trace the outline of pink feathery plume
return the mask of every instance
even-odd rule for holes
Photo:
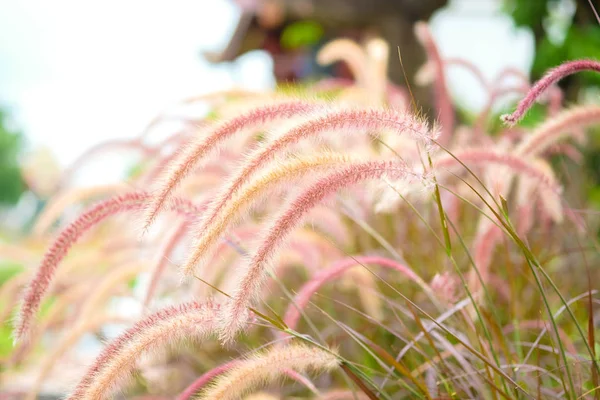
[[[512,67],[506,67],[497,76],[494,83],[498,88],[501,88],[500,84],[503,83],[503,80],[508,77],[513,77],[520,81],[517,85],[524,87],[528,92],[531,87],[528,76],[522,70]],[[548,90],[549,115],[553,115],[558,112],[562,103],[563,94],[560,88],[552,85]]]
[[[236,366],[239,362],[239,360],[233,360],[218,366],[205,373],[199,377],[186,388],[183,392],[179,394],[176,400],[186,400],[190,399],[198,392],[208,383],[216,377],[222,374],[232,368]]]
[[[596,105],[588,105],[584,106],[573,107],[548,120],[534,130],[531,134],[524,138],[517,148],[516,153],[526,155],[534,156],[544,152],[559,140],[565,137],[568,132],[575,133],[580,129],[589,127],[600,122],[600,107]]]
[[[206,400],[236,400],[245,398],[247,394],[261,386],[272,383],[279,380],[291,370],[302,373],[310,371],[321,372],[331,371],[339,365],[339,358],[334,351],[324,349],[314,346],[309,347],[305,345],[290,344],[285,346],[271,347],[268,351],[255,354],[242,361],[237,365],[218,377],[211,386],[203,390],[199,399]]]
[[[101,353],[87,371],[68,399],[72,400],[95,399],[107,397],[123,379],[130,375],[135,367],[136,360],[144,353],[163,348],[173,343],[192,338],[198,340],[202,340],[214,332],[215,324],[215,318],[220,306],[209,301],[204,303],[192,302],[166,308],[138,322],[109,344]]]
[[[33,318],[39,309],[42,299],[45,295],[59,265],[73,245],[80,239],[82,235],[105,219],[116,214],[141,209],[150,196],[147,192],[133,192],[116,196],[103,201],[91,207],[63,229],[45,254],[34,277],[25,290],[21,306],[17,318],[14,331],[15,341],[23,339],[29,330]],[[176,199],[171,206],[173,210],[187,217],[196,217],[202,210],[186,200]]]
[[[600,72],[600,62],[593,60],[577,60],[566,62],[551,70],[534,85],[528,93],[517,106],[516,110],[511,114],[503,115],[501,118],[507,125],[513,125],[517,123],[534,103],[538,97],[544,93],[550,86],[565,77],[575,73],[588,70],[593,71]]]
[[[444,68],[444,63],[427,24],[423,22],[416,22],[414,29],[416,36],[423,46],[427,54],[429,61],[433,63],[435,69],[434,94],[434,99],[437,111],[439,114],[439,120],[441,127],[440,143],[446,144],[450,141],[454,126],[454,111],[447,86]]]
[[[498,296],[507,303],[511,302],[513,298],[511,294],[511,290],[510,285],[505,278],[494,273],[490,272],[488,276],[489,287],[493,288],[493,289]]]
[[[200,376],[185,389],[175,400],[186,400],[190,399],[207,385],[210,381],[240,364],[240,360],[233,360],[216,367]],[[301,383],[308,388],[314,393],[318,393],[314,385],[305,377],[292,369],[288,369],[284,372],[288,377]]]
[[[484,233],[480,235],[476,241],[475,247],[474,258],[475,264],[479,270],[487,270],[491,263],[494,249],[496,244],[502,237],[502,230],[495,225],[491,225]]]
[[[330,267],[319,272],[306,283],[304,284],[295,297],[293,302],[289,305],[284,317],[284,321],[290,329],[296,329],[302,311],[308,304],[312,295],[318,291],[324,284],[338,277],[351,268],[366,264],[371,265],[371,264],[395,270],[404,275],[411,280],[418,282],[421,285],[427,286],[417,274],[409,267],[394,260],[388,258],[377,256],[358,256],[347,258],[339,261]]]
[[[186,262],[182,272],[188,276],[191,271],[187,268],[193,268],[197,264],[204,265],[213,255],[214,244],[218,241],[227,228],[237,225],[242,218],[250,213],[252,208],[259,204],[267,196],[273,196],[276,190],[304,177],[315,175],[315,178],[326,172],[344,167],[352,158],[339,154],[324,152],[311,157],[303,158],[296,158],[290,162],[278,164],[276,168],[271,169],[261,177],[254,180],[240,190],[240,193],[233,198],[225,205],[223,210],[210,220],[210,224],[206,223],[199,228],[193,245],[193,252],[188,256],[188,260],[194,260],[193,263]],[[206,218],[203,222],[207,222]]]
[[[353,163],[345,169],[330,174],[319,180],[290,203],[280,215],[273,222],[260,242],[260,246],[254,253],[250,261],[239,273],[232,300],[224,308],[220,315],[222,329],[220,333],[221,340],[228,343],[246,324],[244,317],[247,308],[253,299],[258,296],[265,279],[267,266],[292,230],[310,210],[326,198],[341,189],[369,179],[376,179],[385,176],[391,179],[404,179],[410,176],[414,178],[417,174],[412,171],[403,163],[398,162],[372,161],[371,162]]]
[[[301,140],[311,138],[329,132],[337,132],[354,134],[366,130],[369,134],[386,129],[392,130],[399,134],[407,133],[414,139],[426,146],[430,146],[437,133],[430,131],[426,123],[409,114],[391,110],[343,110],[330,113],[323,116],[306,121],[296,126],[281,136],[256,150],[248,159],[238,172],[216,195],[214,199],[208,206],[197,232],[201,232],[206,229],[238,191],[252,176],[259,169],[275,157],[278,153],[289,150],[290,146],[297,143]],[[202,256],[201,253],[193,252],[182,268],[185,274],[191,273]]]
[[[153,182],[161,176],[178,156],[180,156],[182,148],[191,141],[194,136],[200,131],[208,131],[215,126],[215,122],[204,120],[194,120],[189,122],[189,126],[187,126],[177,133],[168,137],[156,146],[162,151],[153,158],[154,163],[144,173],[139,180],[140,187],[145,187]]]
[[[263,126],[268,123],[293,117],[313,111],[322,105],[295,100],[266,106],[254,109],[237,117],[220,124],[205,137],[198,138],[183,147],[180,155],[163,175],[163,182],[149,203],[145,212],[143,231],[147,230],[168,201],[172,193],[180,182],[196,167],[201,160],[232,136],[242,131]]]
[[[515,94],[526,94],[529,88],[528,85],[518,85],[516,86],[511,86],[495,88],[490,90],[487,102],[485,106],[478,116],[474,124],[474,131],[477,136],[483,138],[488,137],[484,133],[490,112],[491,112],[494,105],[498,100],[504,96]]]

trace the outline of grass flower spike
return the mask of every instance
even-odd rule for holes
[[[40,307],[41,301],[47,291],[60,262],[67,254],[69,250],[81,237],[87,231],[105,219],[115,214],[140,209],[150,196],[146,193],[140,192],[134,192],[117,196],[101,202],[90,208],[60,232],[57,238],[44,256],[33,279],[29,284],[25,291],[15,326],[14,335],[15,341],[23,339],[27,334],[30,328],[31,322]],[[185,215],[194,215],[200,212],[200,209],[185,201],[179,199],[173,203],[173,208]]]
[[[398,134],[406,134],[426,146],[430,146],[436,136],[425,123],[409,114],[405,114],[390,110],[343,110],[333,112],[307,121],[298,125],[255,151],[242,166],[239,171],[220,192],[209,205],[207,211],[203,217],[202,229],[209,225],[231,199],[235,197],[238,190],[249,181],[254,173],[282,152],[290,150],[290,146],[303,139],[314,138],[325,133],[355,134],[359,132],[366,131],[370,133],[388,129]],[[194,255],[185,264],[182,270],[185,275],[190,275],[194,270],[198,261],[202,254],[194,250]]]
[[[517,123],[534,103],[551,85],[568,76],[585,70],[600,72],[600,62],[592,60],[578,60],[567,62],[551,70],[534,85],[524,99],[520,101],[515,111],[511,114],[503,115],[501,118],[506,124],[513,125]]]
[[[600,107],[596,105],[590,105],[588,106],[579,106],[565,111],[557,116],[552,118],[537,128],[524,139],[516,149],[516,153],[521,154],[535,156],[541,154],[568,134],[575,134],[580,129],[600,123]]]
[[[223,234],[226,229],[232,224],[248,213],[247,208],[259,202],[260,198],[271,192],[280,185],[287,185],[304,175],[311,174],[316,175],[323,171],[342,167],[351,161],[351,157],[332,153],[325,153],[319,155],[293,160],[287,163],[281,163],[261,176],[251,182],[240,191],[219,213],[209,220],[205,219],[203,224],[197,229],[199,234],[193,246],[193,251],[186,263],[187,267],[194,264],[202,266],[208,262],[213,254],[212,250],[216,242]],[[183,271],[188,271],[186,266]]]
[[[282,120],[315,110],[319,106],[303,101],[288,101],[256,109],[219,125],[205,137],[199,138],[184,146],[180,156],[166,173],[158,190],[153,196],[145,211],[145,220],[143,229],[147,230],[158,214],[162,210],[178,184],[188,175],[199,162],[226,140],[239,132],[260,127],[278,120]]]
[[[202,303],[192,302],[164,309],[137,323],[107,346],[86,373],[69,398],[71,400],[82,400],[107,398],[122,380],[128,377],[135,365],[136,361],[142,353],[155,349],[160,349],[178,342],[192,338],[196,340],[202,340],[214,331],[216,314],[220,305],[210,302]]]
[[[236,400],[265,384],[271,383],[285,376],[286,369],[291,369],[298,372],[313,371],[329,371],[337,367],[339,362],[335,353],[302,345],[290,345],[282,347],[272,347],[269,351],[250,357],[246,360],[239,363],[227,372],[218,378],[211,388],[201,393],[200,400]]]

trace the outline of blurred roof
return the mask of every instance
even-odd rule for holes
[[[242,10],[241,16],[227,45],[223,51],[217,53],[211,52],[204,54],[208,61],[215,63],[228,61],[232,61],[242,54],[255,49],[260,49],[268,32],[275,32],[287,24],[304,19],[309,19],[316,22],[329,31],[350,28],[366,29],[372,26],[377,26],[382,18],[390,19],[395,16],[413,22],[428,19],[435,10],[445,5],[448,0],[326,0],[233,0]]]

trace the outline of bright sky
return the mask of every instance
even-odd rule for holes
[[[251,88],[267,87],[274,84],[269,74],[270,60],[258,51],[233,64],[217,67],[208,65],[200,56],[202,50],[217,50],[224,46],[239,14],[235,6],[226,0],[174,0],[167,2],[140,0],[89,2],[74,0],[0,0],[0,83],[0,104],[9,109],[28,138],[32,148],[43,145],[49,145],[63,164],[68,164],[89,146],[107,139],[136,136],[152,117],[184,97],[231,87],[235,85]],[[509,18],[495,13],[495,0],[456,0],[449,8],[438,13],[432,21],[434,34],[444,55],[469,59],[479,66],[489,78],[509,64],[525,71],[531,61],[532,42],[528,33],[515,31]],[[484,99],[484,94],[477,82],[464,72],[453,70],[449,77],[452,94],[471,107],[480,107]]]
[[[478,67],[489,81],[493,81],[499,72],[508,67],[512,67],[527,73],[533,60],[534,50],[533,36],[528,30],[515,28],[511,19],[506,15],[499,12],[499,0],[454,0],[450,7],[435,14],[431,21],[432,30],[438,45],[443,56],[463,58],[470,61]],[[469,108],[476,110],[483,108],[487,98],[485,92],[475,78],[468,72],[463,69],[455,67],[448,71],[448,83],[452,94],[457,101]]]

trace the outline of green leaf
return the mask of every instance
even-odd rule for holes
[[[568,60],[587,58],[596,59],[600,59],[600,26],[596,25],[581,26],[573,25],[568,32],[567,37],[563,46]],[[584,71],[577,75],[578,79],[585,85],[589,85],[600,86],[600,74],[592,71]]]
[[[505,11],[509,13],[518,27],[527,27],[532,28],[541,24],[543,20],[548,14],[547,0],[527,0],[523,1],[517,0],[507,0],[505,3]]]
[[[565,44],[569,41],[568,37],[562,45],[558,46],[551,42],[547,37],[543,37],[539,43],[536,50],[536,55],[531,68],[531,73],[534,78],[538,78],[542,76],[550,69],[562,63],[568,56]]]
[[[321,25],[314,21],[300,21],[291,24],[285,28],[281,36],[280,42],[282,47],[285,49],[296,49],[302,47],[314,45],[320,41],[323,36],[324,31]]]

